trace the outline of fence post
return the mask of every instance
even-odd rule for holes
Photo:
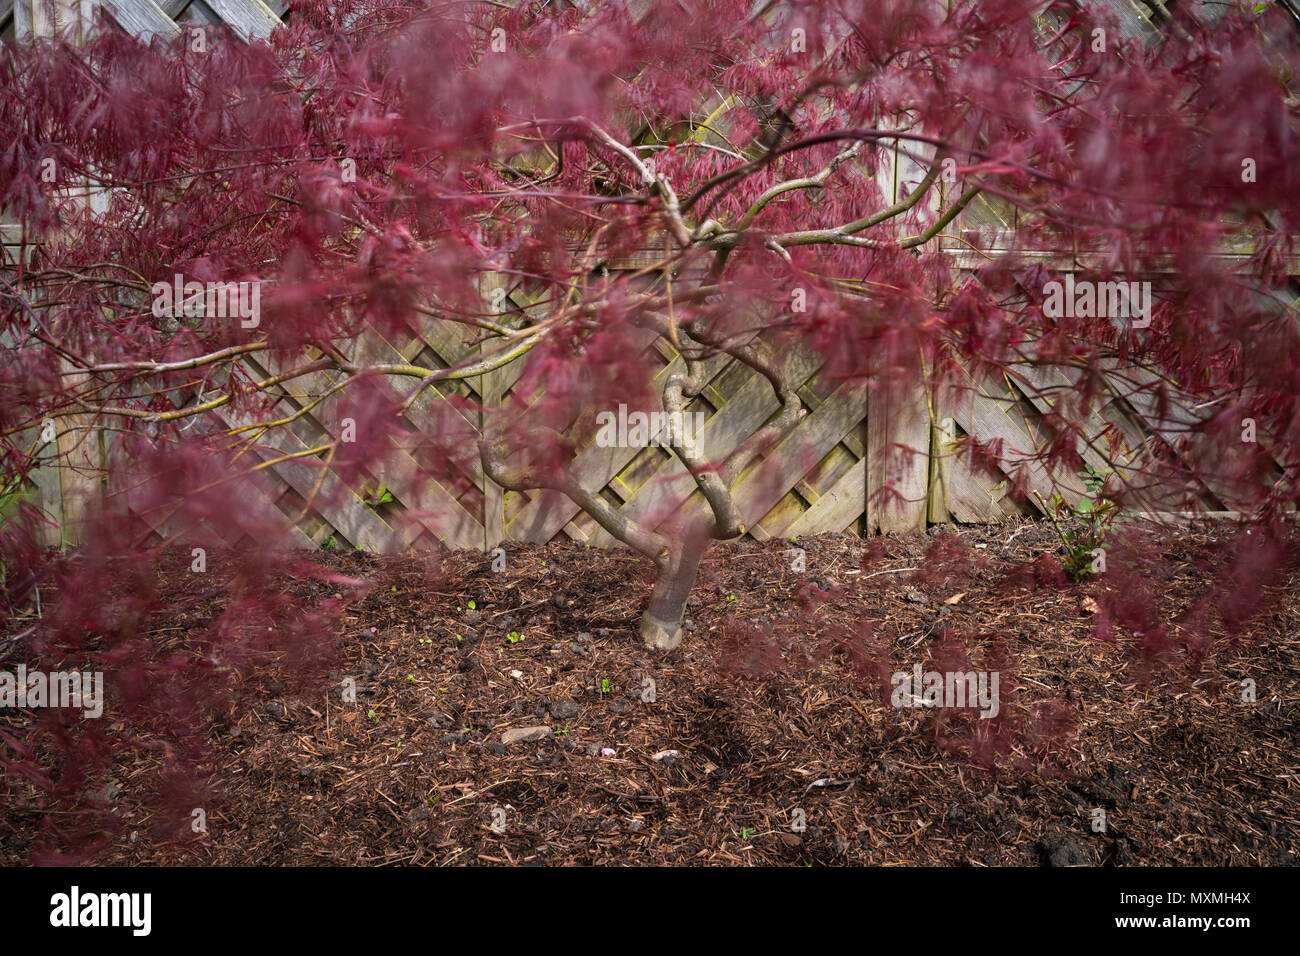
[[[504,490],[484,472],[483,481],[483,506],[484,552],[490,552],[498,547],[504,539]],[[480,398],[479,433],[483,433],[491,410],[500,408],[503,400],[503,371],[497,370],[479,376],[478,389]],[[480,277],[480,294],[488,311],[492,311],[493,291],[506,288],[504,277],[496,273],[487,273]],[[477,346],[477,352],[481,357],[490,349],[492,337],[485,330]]]

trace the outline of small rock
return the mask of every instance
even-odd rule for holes
[[[953,807],[948,812],[946,816],[947,823],[951,825],[957,825],[965,822],[967,818],[966,812],[961,807]]]
[[[568,646],[571,652],[579,654],[585,654],[587,650],[586,645],[576,642],[570,642]]]
[[[905,600],[911,603],[922,604],[928,604],[928,598],[919,591],[914,590],[906,593]]]
[[[1090,865],[1094,862],[1087,850],[1072,834],[1053,833],[1045,836],[1035,844],[1049,867],[1055,868]]]
[[[657,762],[666,763],[671,766],[681,755],[679,751],[675,750],[665,750],[655,754],[651,759]]]
[[[283,718],[286,712],[284,706],[277,702],[270,702],[266,707],[267,714],[273,718],[278,719]]]
[[[544,739],[552,735],[552,730],[549,726],[541,725],[507,730],[502,736],[502,744],[507,745]]]
[[[842,834],[837,832],[832,839],[832,844],[835,854],[842,855],[847,851],[848,845],[848,841]]]
[[[627,709],[627,705],[624,701],[615,699],[609,703],[609,711],[614,714],[623,714]]]
[[[590,744],[586,746],[586,751],[589,756],[597,756],[601,754],[601,747],[596,744]]]
[[[578,716],[580,709],[579,705],[575,702],[571,700],[560,700],[553,702],[550,706],[550,710],[551,716],[557,719],[570,719]]]
[[[802,844],[802,839],[797,833],[782,833],[779,838],[783,844],[788,847],[797,847]]]
[[[632,831],[642,831],[645,827],[645,821],[640,818],[634,818],[628,822],[628,829]]]
[[[581,632],[576,637],[577,642],[586,644],[593,643],[593,637],[591,633],[585,632]]]
[[[522,671],[518,669],[512,669],[509,673],[510,677],[517,680],[522,679],[524,675]]]

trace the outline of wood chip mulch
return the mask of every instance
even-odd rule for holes
[[[646,651],[634,631],[652,582],[651,566],[624,550],[509,546],[505,571],[493,572],[489,555],[462,553],[381,557],[332,551],[306,556],[371,586],[340,621],[340,655],[324,687],[299,694],[286,689],[275,666],[247,675],[228,714],[208,734],[214,761],[206,833],[161,832],[149,808],[150,750],[135,748],[111,773],[110,804],[118,824],[98,862],[117,865],[665,865],[1294,865],[1300,840],[1300,573],[1286,572],[1265,610],[1239,633],[1217,633],[1195,666],[1181,658],[1146,667],[1133,634],[1097,639],[1098,582],[1037,586],[1018,571],[1059,549],[1050,525],[1024,523],[871,539],[835,534],[800,539],[807,570],[793,570],[791,541],[714,546],[690,602],[687,641],[668,655]],[[972,711],[890,707],[888,674],[963,653],[972,667],[1003,672],[1001,714],[987,723]],[[1170,532],[1157,590],[1170,619],[1203,595],[1211,572],[1203,560],[1219,529]],[[25,863],[41,812],[16,786],[0,832],[0,863]],[[166,623],[170,642],[201,632],[223,604],[215,592]],[[294,577],[297,595],[341,595],[346,585]],[[962,572],[921,574],[937,544]],[[194,576],[166,576],[163,596],[195,588]],[[221,589],[220,557],[211,555],[205,588]],[[531,726],[540,738],[505,745],[502,735]],[[355,680],[356,703],[343,701],[344,678]],[[1242,700],[1246,678],[1255,681],[1256,700]]]

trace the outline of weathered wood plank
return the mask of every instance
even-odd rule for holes
[[[864,457],[843,474],[828,491],[820,497],[799,517],[781,531],[782,536],[790,537],[802,534],[815,534],[825,532],[844,532],[863,514],[866,495],[867,462]]]
[[[742,515],[766,514],[810,468],[823,458],[863,418],[869,385],[865,379],[842,384],[821,406],[803,419],[781,440],[763,460],[750,468],[740,477],[733,489],[733,496]]]
[[[1031,437],[1008,418],[1006,411],[1014,398],[1004,393],[1005,386],[998,388],[990,382],[979,386],[963,368],[952,405],[953,418],[966,433],[981,441],[1000,439],[1003,444],[1002,451],[1003,469],[1009,473],[1015,469],[1022,472],[1029,493],[1036,493],[1048,500],[1058,491],[1071,505],[1077,502],[1084,489],[1076,476],[1067,475],[1058,469],[1053,475],[1039,459]]]
[[[409,534],[405,539],[362,501],[356,491],[347,487],[329,470],[322,474],[319,460],[314,463],[291,461],[275,466],[279,476],[302,497],[340,533],[355,546],[378,553],[389,553],[405,547],[414,536]],[[258,454],[262,460],[305,451],[310,447],[290,430],[281,428],[270,431],[259,442]],[[225,408],[216,412],[229,428],[253,424],[252,417]]]
[[[924,386],[919,382],[907,389],[893,388],[873,391],[866,396],[867,440],[867,499],[868,531],[906,531],[925,527],[928,505],[928,457],[930,445],[929,422]]]
[[[275,28],[283,25],[273,11],[261,0],[205,0],[208,6],[244,41],[265,40]]]
[[[995,483],[986,476],[973,474],[965,462],[958,458],[952,458],[946,471],[947,484],[947,508],[953,520],[959,523],[996,523],[1022,514],[1013,501],[1007,501],[1006,482]]]
[[[579,514],[580,509],[558,491],[543,491],[507,522],[507,532],[510,539],[541,543],[548,541]],[[593,442],[578,452],[571,467],[575,477],[585,488],[598,488],[609,484],[641,452],[640,448],[601,448]],[[652,385],[656,392],[661,392],[663,383],[671,374],[685,373],[686,364],[679,356],[655,376]],[[724,356],[716,356],[706,363],[706,376],[711,379],[731,361]],[[647,348],[655,336],[650,331]]]
[[[175,39],[181,35],[181,29],[159,5],[151,0],[103,0],[104,7],[112,16],[124,31],[140,38],[145,44],[155,36],[166,40]]]
[[[492,552],[505,538],[505,521],[503,488],[485,477],[483,484],[483,510],[482,521],[484,534],[483,547],[485,552]],[[504,395],[504,378],[500,371],[480,375],[474,386],[480,395],[479,431],[484,434],[491,410],[501,408]],[[493,290],[504,288],[504,277],[498,274],[486,274],[480,277],[480,294],[489,300]],[[490,340],[486,339],[477,348],[480,357],[491,351]]]
[[[777,412],[779,403],[769,382],[758,373],[751,373],[744,383],[723,407],[710,417],[697,440],[703,456],[708,461],[721,461],[742,442]],[[696,481],[674,454],[664,462],[652,477],[640,485],[621,510],[624,515],[655,527],[666,520],[686,502],[697,489]],[[796,349],[789,354],[785,370],[786,380],[795,388],[807,381],[820,365],[819,361],[804,350]],[[593,546],[612,547],[615,540],[601,528],[592,538]]]
[[[450,546],[477,549],[482,547],[482,525],[435,479],[423,476],[421,466],[407,450],[398,448],[382,462],[376,462],[374,468],[396,497],[407,505],[414,519]],[[341,435],[342,423],[335,403],[326,401],[312,410],[312,416],[332,435]],[[392,346],[377,335],[361,337],[357,344],[357,361],[368,361],[367,349],[384,353],[392,351]],[[320,394],[332,386],[333,381],[322,372],[298,378],[296,388],[306,388],[309,393]],[[269,371],[275,364],[268,355],[265,359]],[[306,395],[300,395],[300,401],[311,401]]]
[[[939,419],[931,425],[929,475],[929,491],[927,505],[927,521],[932,524],[948,524],[952,520],[948,504],[951,464],[955,439],[955,423],[951,417],[942,417],[944,409],[941,405],[935,412]]]
[[[1144,369],[1132,367],[1121,368],[1115,359],[1104,363],[1108,370],[1104,376],[1110,388],[1134,409],[1144,425],[1156,434],[1184,461],[1194,458],[1202,458],[1201,467],[1189,466],[1189,477],[1194,475],[1197,482],[1205,487],[1229,510],[1251,510],[1251,504],[1232,483],[1212,473],[1204,465],[1212,460],[1219,460],[1230,453],[1229,449],[1210,450],[1204,446],[1204,437],[1196,431],[1205,419],[1190,409],[1195,404],[1191,397],[1172,386],[1167,386],[1171,398],[1162,409],[1159,397],[1154,390],[1159,384],[1157,377]]]

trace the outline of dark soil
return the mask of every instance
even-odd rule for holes
[[[1134,634],[1097,638],[1096,581],[1065,585],[1017,570],[1058,549],[1051,527],[1029,523],[960,530],[935,559],[936,536],[808,537],[806,572],[793,571],[789,541],[714,547],[692,598],[684,647],[663,656],[642,649],[634,628],[652,581],[650,565],[625,551],[508,547],[507,568],[494,574],[487,554],[388,557],[322,551],[311,558],[374,586],[343,618],[343,657],[330,689],[295,696],[270,667],[243,680],[241,698],[209,738],[218,760],[207,833],[160,839],[145,808],[148,757],[132,755],[113,772],[112,811],[120,824],[100,862],[115,864],[463,864],[1294,865],[1300,839],[1300,642],[1296,639],[1300,575],[1288,571],[1268,608],[1238,633],[1217,633],[1210,647],[1152,662]],[[1002,670],[1002,712],[986,722],[970,710],[891,708],[888,675],[954,653],[958,647],[976,668]],[[1185,531],[1169,537],[1159,589],[1163,612],[1173,616],[1204,594],[1212,569],[1200,564],[1213,533]],[[0,833],[0,862],[25,863],[40,813],[18,793]],[[219,594],[190,607],[168,627],[199,632],[223,604]],[[545,725],[542,739],[504,745],[503,733]],[[325,597],[343,586],[308,580],[300,586]],[[357,703],[344,703],[339,681],[356,679]],[[177,573],[166,584],[180,596],[194,579]],[[219,561],[209,558],[208,588],[221,585]],[[1242,701],[1241,680],[1255,680],[1257,701]]]

